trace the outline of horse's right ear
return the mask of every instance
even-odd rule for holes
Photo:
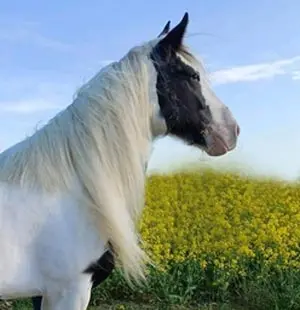
[[[158,38],[168,33],[170,29],[170,23],[172,22],[168,21],[167,23],[160,34],[159,33]]]

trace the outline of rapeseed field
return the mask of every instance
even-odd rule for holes
[[[216,268],[234,273],[245,274],[244,263],[258,259],[267,265],[277,266],[281,268],[292,267],[300,268],[299,252],[300,230],[300,186],[272,180],[264,180],[250,179],[231,173],[219,173],[212,171],[181,173],[171,175],[155,175],[150,177],[147,185],[146,206],[141,224],[141,234],[144,241],[144,247],[158,266],[165,267],[172,263],[180,263],[186,260],[197,260],[200,264],[201,268],[205,269],[208,263],[213,264]]]
[[[149,267],[148,281],[144,286],[130,288],[117,267],[112,275],[92,293],[91,305],[96,306],[106,303],[119,304],[124,309],[144,309],[145,304],[154,306],[150,309],[171,309],[172,305],[182,305],[186,309],[287,310],[300,308],[300,185],[296,183],[289,183],[277,180],[252,178],[229,172],[222,173],[212,170],[201,170],[196,167],[192,170],[166,175],[153,175],[148,178],[146,193],[146,205],[139,226],[143,247],[154,262],[154,266]],[[25,309],[25,303],[14,303],[18,309]],[[137,308],[126,307],[127,302],[137,304]]]

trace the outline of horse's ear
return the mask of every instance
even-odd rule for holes
[[[170,23],[172,22],[168,21],[166,25],[164,27],[162,31],[158,36],[159,37],[160,37],[168,33],[170,29]]]
[[[186,12],[183,17],[181,21],[158,43],[158,48],[168,54],[168,51],[172,50],[176,51],[181,47],[182,43],[187,27],[189,21],[189,17],[187,12]]]

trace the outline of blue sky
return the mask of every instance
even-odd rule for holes
[[[291,179],[300,176],[300,146],[299,129],[300,107],[300,0],[256,0],[252,1],[230,0],[150,1],[71,1],[57,1],[18,0],[14,1],[2,1],[0,12],[0,110],[1,117],[0,134],[0,146],[2,150],[24,138],[71,102],[74,92],[107,62],[119,59],[133,46],[156,36],[169,18],[174,26],[187,10],[190,14],[189,36],[187,42],[196,54],[201,56],[211,77],[212,85],[215,91],[234,113],[241,127],[241,134],[238,147],[234,152],[219,158],[211,158],[170,138],[162,139],[156,143],[150,163],[150,169],[163,169],[178,163],[195,161],[210,165],[240,167],[250,172],[269,174]]]

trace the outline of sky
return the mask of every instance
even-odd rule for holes
[[[254,0],[250,1],[232,0],[143,1],[131,0],[91,1],[68,0],[60,1],[14,0],[2,1],[0,12],[0,145],[1,151],[30,135],[57,113],[71,103],[76,90],[105,65],[122,57],[132,47],[156,37],[169,19],[173,25],[179,22],[186,10],[191,15],[186,42],[203,61],[210,77],[213,89],[225,104],[229,106],[239,123],[241,132],[237,148],[229,154],[216,158],[212,158],[172,138],[163,138],[155,143],[149,166],[150,170],[161,170],[191,162],[196,162],[217,167],[233,167],[253,173],[275,176],[286,179],[300,178],[300,35],[300,0]]]

